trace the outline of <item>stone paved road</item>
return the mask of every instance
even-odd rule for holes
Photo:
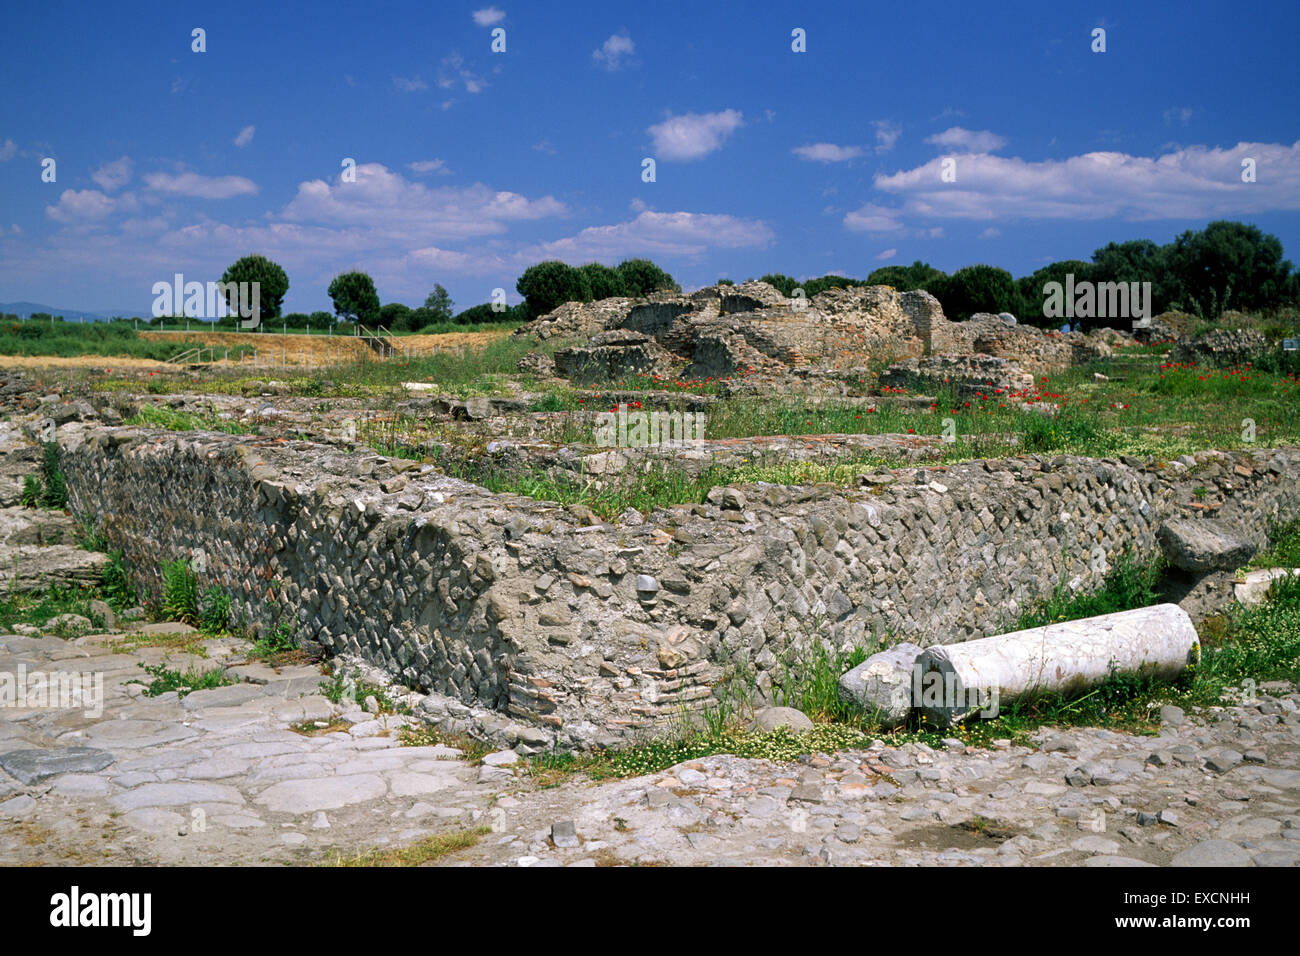
[[[1159,737],[1136,737],[1089,729],[1043,732],[1038,747],[933,750],[921,745],[812,756],[787,765],[718,755],[637,779],[597,785],[575,778],[552,788],[535,787],[504,752],[472,767],[451,747],[400,747],[395,731],[400,720],[342,710],[314,692],[321,678],[309,667],[276,672],[257,664],[238,670],[256,683],[151,699],[139,695],[140,662],[187,666],[201,660],[154,648],[114,654],[105,636],[65,639],[2,636],[0,671],[103,673],[106,706],[97,718],[80,709],[0,707],[0,863],[147,863],[203,865],[307,862],[469,827],[491,827],[476,846],[444,859],[450,865],[762,864],[783,865],[1300,865],[1300,697],[1295,686],[1267,685],[1253,702],[1196,717],[1166,708]],[[289,730],[291,723],[336,720],[342,729],[311,737]],[[205,641],[211,667],[237,653],[234,641]]]

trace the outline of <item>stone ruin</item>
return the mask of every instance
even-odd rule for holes
[[[1016,324],[1013,316],[981,313],[964,322],[947,321],[938,300],[925,291],[899,292],[888,286],[866,286],[827,290],[808,300],[787,298],[766,282],[750,281],[738,286],[710,286],[690,294],[658,293],[645,299],[613,298],[590,303],[568,303],[516,331],[516,336],[586,340],[556,350],[553,364],[541,353],[531,353],[520,365],[521,371],[555,375],[583,384],[640,380],[680,381],[788,379],[792,377],[859,377],[869,366],[910,361],[923,362],[932,356],[955,356],[972,369],[971,383],[983,387],[981,376],[990,356],[1007,382],[1031,383],[1034,375],[1050,374],[1112,353],[1115,344],[1133,339],[1128,333],[1111,330],[1064,334]],[[899,377],[918,372],[916,364],[899,369]]]
[[[924,647],[998,634],[1026,606],[1066,581],[1071,589],[1093,589],[1125,549],[1147,557],[1163,549],[1180,569],[1183,606],[1195,610],[1230,574],[1224,563],[1265,542],[1268,523],[1300,515],[1300,450],[1278,449],[1203,453],[1182,462],[1029,456],[941,467],[881,468],[856,487],[751,485],[715,488],[704,504],[670,506],[605,522],[580,509],[484,489],[443,475],[432,465],[286,439],[155,431],[71,421],[59,433],[74,512],[93,519],[130,565],[156,574],[163,562],[203,555],[208,579],[227,592],[250,621],[273,607],[296,618],[304,635],[333,654],[363,660],[427,695],[421,714],[445,729],[536,748],[609,746],[657,733],[707,704],[732,668],[748,668],[765,694],[789,650],[816,638],[838,647],[866,646],[888,635]],[[1216,511],[1207,519],[1191,488],[1212,489]],[[1198,543],[1217,537],[1233,543],[1226,551]]]

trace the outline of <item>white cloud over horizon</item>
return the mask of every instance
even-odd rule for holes
[[[958,161],[956,183],[940,182],[940,158],[910,170],[875,177],[874,188],[901,198],[905,206],[891,214],[948,219],[993,219],[1006,218],[1099,220],[1200,219],[1286,210],[1300,210],[1300,143],[1290,144],[1240,143],[1230,148],[1191,146],[1150,158],[1117,152],[1095,152],[1066,158],[1034,161],[988,155],[968,156]],[[1243,183],[1241,160],[1252,158],[1260,171],[1257,183]]]

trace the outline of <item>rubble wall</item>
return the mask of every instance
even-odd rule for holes
[[[200,584],[222,586],[253,621],[280,607],[332,652],[357,654],[407,683],[542,729],[564,746],[607,744],[649,731],[706,702],[732,667],[751,667],[765,686],[794,646],[818,636],[840,647],[894,634],[925,646],[994,634],[1062,582],[1090,590],[1125,548],[1152,555],[1160,522],[1175,514],[1196,512],[1195,486],[1224,497],[1218,514],[1260,545],[1270,520],[1300,515],[1300,448],[1202,453],[1192,463],[1030,457],[877,473],[860,488],[753,486],[715,490],[712,503],[657,509],[640,524],[584,525],[579,517],[556,505],[483,490],[412,462],[342,453],[328,446],[223,435],[67,426],[59,432],[73,511],[98,520],[109,542],[156,587],[162,562],[204,556]]]

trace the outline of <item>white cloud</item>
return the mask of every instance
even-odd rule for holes
[[[895,258],[897,254],[897,249],[891,248],[883,251],[875,257],[877,261],[884,261]]]
[[[116,160],[106,163],[90,174],[92,180],[106,192],[112,192],[124,186],[132,177],[133,162],[129,157],[123,156]]]
[[[827,163],[840,162],[861,156],[863,151],[860,147],[852,146],[840,146],[829,143],[816,143],[795,148],[791,151],[805,160]]]
[[[892,232],[902,229],[902,224],[898,218],[898,211],[869,203],[846,214],[844,218],[844,226],[852,231],[873,232]]]
[[[61,194],[58,204],[47,206],[45,211],[50,218],[66,224],[77,225],[99,222],[106,218],[115,208],[115,203],[112,198],[97,190],[84,190],[80,191],[68,189]]]
[[[18,149],[17,145],[12,139],[8,138],[2,143],[0,143],[0,161],[8,161],[12,159],[17,155]]]
[[[979,239],[991,239],[1001,237],[1001,231],[995,227],[988,227],[979,234]]]
[[[1291,144],[1241,143],[1229,148],[1188,147],[1151,158],[1115,152],[1095,152],[1059,160],[1030,161],[987,155],[968,156],[957,164],[957,183],[941,184],[939,158],[914,169],[875,178],[877,189],[903,197],[905,213],[919,217],[954,219],[992,219],[1009,218],[1095,220],[1200,219],[1300,209],[1300,143]],[[1241,161],[1251,157],[1267,174],[1254,183],[1241,182]]]
[[[728,109],[717,113],[701,114],[690,113],[679,116],[670,116],[663,122],[649,127],[648,131],[653,138],[656,152],[660,158],[672,160],[692,160],[700,158],[719,149],[734,130],[743,125],[743,115],[736,110]]]
[[[401,92],[420,92],[428,89],[428,84],[418,75],[408,78],[395,76],[392,78],[395,89]]]
[[[152,173],[145,175],[144,179],[149,188],[158,193],[208,199],[222,199],[258,193],[257,186],[250,180],[244,177],[234,176],[211,177],[191,172],[178,174]]]
[[[470,94],[477,94],[487,85],[485,80],[465,67],[463,57],[457,52],[452,52],[440,62],[438,84],[441,89],[455,89],[458,83]]]
[[[436,172],[443,175],[447,175],[452,172],[446,167],[445,161],[439,159],[416,161],[407,164],[407,168],[418,174],[426,174],[432,172]]]
[[[770,227],[760,220],[745,220],[728,215],[692,213],[683,211],[664,213],[645,210],[629,221],[612,225],[588,227],[574,236],[545,243],[520,251],[521,261],[535,261],[546,258],[558,258],[573,262],[615,258],[630,255],[695,256],[714,248],[763,248],[776,238]]]
[[[606,39],[600,48],[592,52],[593,59],[607,70],[614,71],[622,67],[624,62],[623,58],[632,55],[635,51],[635,44],[626,32],[615,34]]]
[[[491,235],[506,231],[506,223],[566,215],[566,207],[549,195],[533,201],[514,192],[493,190],[480,183],[471,186],[431,188],[408,180],[379,163],[357,165],[355,182],[343,183],[340,177],[330,184],[318,179],[300,183],[295,197],[282,212],[284,220],[363,228],[418,243],[428,243],[438,239]]]
[[[902,132],[901,126],[890,121],[876,121],[874,125],[876,130],[876,153],[888,152],[893,149]]]
[[[973,131],[958,127],[952,127],[944,132],[927,137],[925,142],[954,150],[959,150],[970,153],[990,153],[999,149],[1006,144],[1006,139],[989,131]]]
[[[504,20],[506,16],[506,12],[494,7],[487,7],[474,11],[472,15],[475,24],[480,27],[490,27]]]
[[[1176,125],[1187,126],[1195,111],[1188,107],[1182,107],[1180,108],[1170,108],[1164,112],[1163,117],[1166,124],[1171,125]]]
[[[242,128],[234,139],[234,145],[241,148],[249,144],[253,139],[255,132],[255,126],[250,124]]]

